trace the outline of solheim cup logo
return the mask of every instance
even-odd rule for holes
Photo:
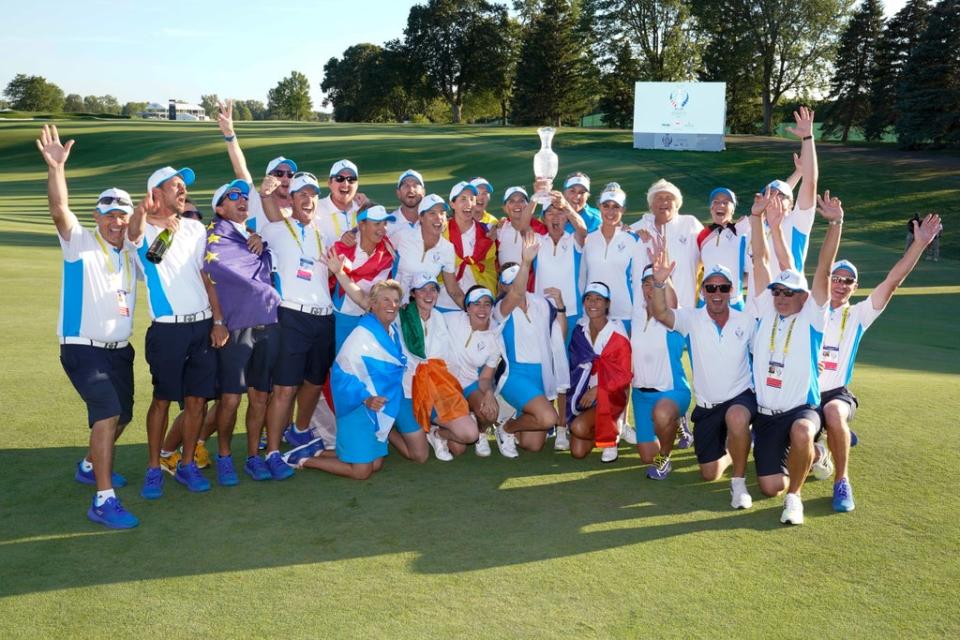
[[[676,87],[669,95],[670,102],[674,110],[682,110],[687,104],[690,98],[689,93],[681,87]]]

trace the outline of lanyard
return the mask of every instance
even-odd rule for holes
[[[778,325],[780,317],[779,313],[775,318],[771,332],[769,345],[770,357],[774,356],[775,350],[775,338],[777,334]],[[788,353],[793,331],[797,318],[794,316],[789,326],[787,335],[783,350],[784,361],[786,358]]]
[[[283,218],[288,230],[300,249],[302,255],[306,255],[302,244],[288,218]],[[315,233],[318,252],[317,259],[319,260],[323,259],[323,248],[319,232],[315,226],[313,229]]]
[[[844,307],[841,317],[841,324],[839,337],[837,343],[838,349],[842,343],[846,325],[849,313],[850,306],[848,305]]]
[[[107,267],[108,273],[112,275],[118,274],[118,270],[113,263],[109,251],[98,231],[94,235],[104,256]],[[123,256],[123,277],[121,280],[121,286],[124,291],[129,291],[129,286],[131,282],[130,275],[130,271],[129,256],[125,251],[120,252]]]

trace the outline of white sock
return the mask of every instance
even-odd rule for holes
[[[306,427],[308,428],[302,430],[294,424],[293,425],[293,429],[295,433],[297,433],[301,434],[306,433],[310,431],[310,427]]]
[[[275,454],[278,455],[279,455],[279,451],[278,450],[274,450],[266,453],[265,459],[266,458],[268,458]]]
[[[731,486],[737,487],[745,489],[746,488],[745,477],[731,477]]]
[[[175,451],[171,451],[161,450],[160,455],[160,457],[165,458],[169,458],[174,452]]]
[[[98,507],[102,506],[106,501],[107,499],[117,497],[114,491],[112,488],[107,490],[101,491],[97,491],[95,499],[95,506]]]
[[[81,468],[83,472],[88,473],[93,470],[93,464],[85,458],[81,462]]]

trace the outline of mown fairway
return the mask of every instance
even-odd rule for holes
[[[0,637],[267,637],[747,637],[957,637],[960,633],[960,498],[958,494],[960,347],[956,320],[960,307],[960,158],[941,155],[905,156],[888,148],[821,145],[821,186],[842,197],[848,216],[841,253],[861,266],[862,295],[883,276],[902,251],[906,220],[915,211],[939,210],[946,226],[940,263],[922,262],[862,344],[853,388],[861,400],[851,472],[858,510],[846,515],[831,512],[831,483],[811,481],[804,489],[807,524],[790,530],[779,525],[781,499],[759,500],[752,464],[747,475],[756,504],[748,513],[729,510],[728,482],[700,482],[692,450],[675,454],[675,472],[663,484],[646,480],[637,456],[623,446],[619,462],[601,468],[598,454],[582,462],[548,451],[511,461],[494,456],[415,466],[392,454],[383,473],[361,484],[306,471],[288,482],[255,484],[242,474],[240,487],[194,495],[167,479],[165,498],[149,503],[137,496],[146,460],[144,417],[151,390],[146,364],[138,353],[136,414],[117,451],[117,468],[132,484],[118,493],[143,524],[133,531],[113,532],[89,523],[84,516],[92,491],[71,479],[87,437],[84,409],[59,365],[55,334],[62,260],[46,209],[46,169],[33,144],[40,123],[0,123],[0,276],[2,280],[0,416]],[[512,183],[529,183],[536,136],[530,129],[266,124],[241,124],[238,130],[254,176],[276,155],[284,154],[322,178],[333,161],[346,156],[360,165],[362,191],[392,206],[394,177],[409,166],[421,170],[431,190],[446,197],[454,181],[482,174],[501,191]],[[706,195],[720,183],[738,192],[743,214],[754,189],[791,171],[794,142],[732,138],[723,154],[634,152],[628,132],[562,131],[556,139],[562,174],[579,167],[592,175],[596,194],[607,181],[618,180],[630,196],[627,210],[642,211],[647,186],[661,175],[676,182],[686,195],[684,211],[706,220]],[[67,168],[73,208],[87,224],[98,192],[116,185],[141,198],[149,172],[162,165],[191,166],[199,175],[193,193],[207,215],[212,191],[232,176],[221,137],[213,124],[67,122],[60,135],[78,139]],[[133,345],[141,352],[147,315],[142,293]],[[811,256],[815,256],[823,226],[817,225]],[[238,460],[243,436],[233,441]]]

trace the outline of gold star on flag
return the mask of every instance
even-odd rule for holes
[[[206,228],[208,231],[212,231],[214,228],[215,224],[212,220],[207,226]]]
[[[208,244],[215,244],[219,242],[221,238],[222,237],[214,233],[210,233],[208,236],[207,241]]]
[[[211,263],[218,260],[219,258],[217,253],[208,250],[205,255],[204,259],[207,263]]]

